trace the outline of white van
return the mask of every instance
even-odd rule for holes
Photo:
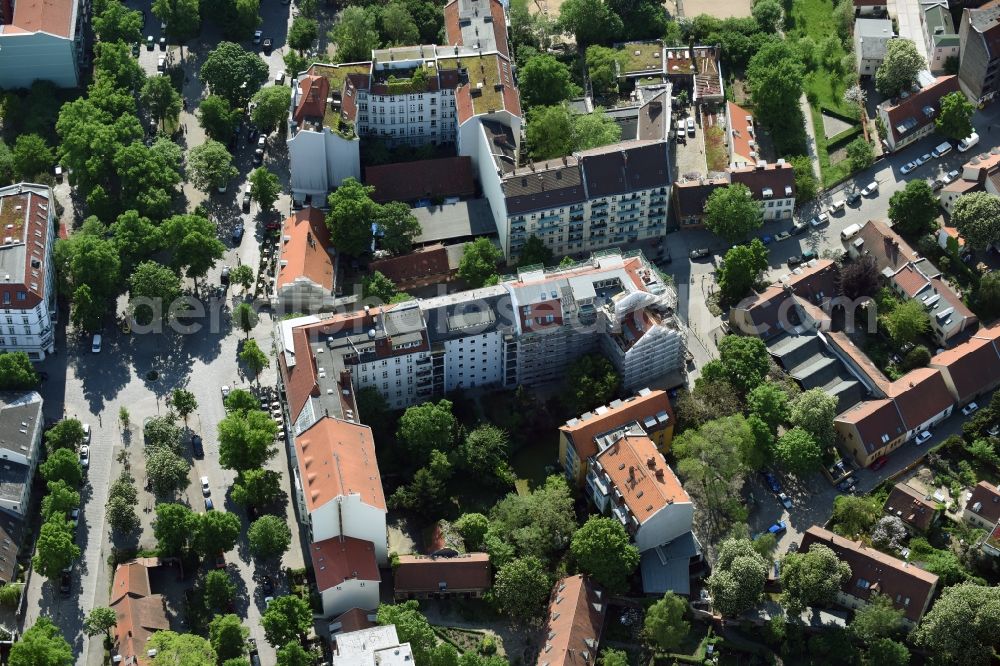
[[[834,200],[831,204],[827,212],[831,215],[838,213],[844,209],[845,205],[845,200]]]
[[[275,77],[275,85],[282,86],[285,84],[286,73],[284,71],[280,71]]]
[[[932,150],[932,155],[936,158],[940,158],[950,153],[952,149],[952,145],[948,142],[944,142]]]
[[[974,146],[979,142],[979,135],[974,131],[970,136],[962,140],[957,148],[961,152],[966,152]]]
[[[858,224],[852,224],[845,228],[841,231],[841,235],[842,241],[847,241],[854,237],[861,230],[861,226]]]

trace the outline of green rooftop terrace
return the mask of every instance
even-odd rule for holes
[[[641,72],[662,71],[663,67],[662,53],[663,49],[661,44],[655,42],[651,43],[628,43],[616,50],[621,58],[622,74],[635,74]]]
[[[481,56],[477,55],[448,59],[438,59],[438,71],[454,70],[460,67],[467,69],[474,114],[481,114],[486,113],[504,108],[502,91],[497,90],[497,86],[504,82],[499,68],[507,64],[496,56]]]

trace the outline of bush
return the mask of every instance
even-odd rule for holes
[[[23,584],[17,583],[10,583],[0,587],[0,606],[12,610],[18,607],[22,595]]]

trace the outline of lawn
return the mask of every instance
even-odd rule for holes
[[[706,154],[707,166],[709,171],[724,171],[729,164],[728,155],[724,140],[724,132],[722,128],[718,126],[714,126],[706,129],[705,134]]]

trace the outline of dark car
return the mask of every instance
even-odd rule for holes
[[[230,279],[230,266],[224,266],[221,273],[220,282],[223,284],[228,284]]]
[[[200,458],[204,457],[203,441],[201,436],[197,435],[193,435],[191,440],[191,444],[193,452],[195,457]]]
[[[888,460],[886,456],[882,456],[873,463],[870,468],[873,472],[879,470],[884,467]]]
[[[214,568],[219,569],[223,569],[226,567],[226,563],[224,553],[220,552],[215,559]]]
[[[244,226],[242,223],[238,223],[234,228],[232,232],[232,239],[235,245],[241,243],[244,233]]]
[[[271,54],[273,45],[271,38],[267,38],[263,40],[263,52],[266,54]]]
[[[769,472],[764,472],[763,475],[767,484],[771,491],[776,493],[781,491],[781,486],[779,482],[773,474]]]
[[[792,255],[787,259],[787,263],[789,267],[794,267],[802,264],[805,261],[801,255]]]
[[[64,596],[69,596],[71,589],[71,575],[69,571],[63,571],[60,576],[60,593]]]
[[[253,655],[258,654],[258,649],[256,639],[252,637],[247,639],[247,648],[248,654]]]
[[[274,595],[275,587],[274,582],[272,578],[268,576],[263,576],[261,583],[261,587],[264,594],[270,596]]]
[[[853,206],[857,205],[861,200],[861,193],[855,192],[846,197],[846,201],[848,205]]]

